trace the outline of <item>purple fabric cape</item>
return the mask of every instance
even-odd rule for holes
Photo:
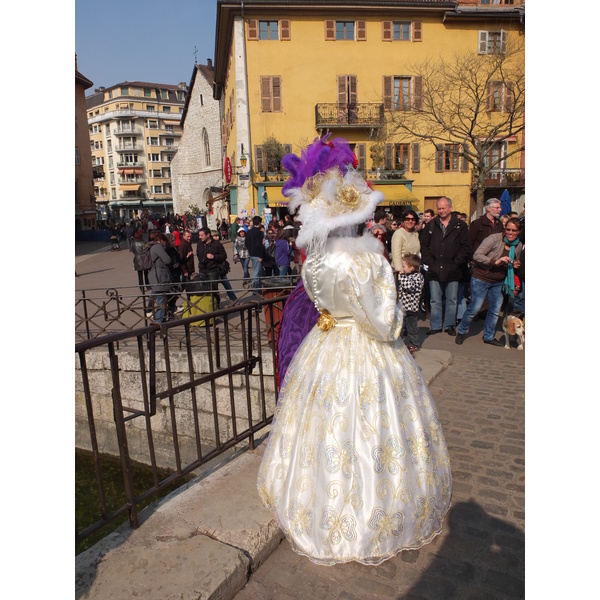
[[[286,302],[283,310],[277,340],[277,364],[278,368],[277,375],[279,386],[283,381],[288,367],[296,351],[306,336],[316,323],[319,317],[319,313],[308,296],[301,278],[296,287]]]

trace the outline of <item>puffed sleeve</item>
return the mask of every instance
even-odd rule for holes
[[[346,278],[345,285],[351,313],[360,329],[368,335],[380,341],[395,341],[402,331],[403,314],[396,300],[396,290],[392,268],[383,255],[364,253],[356,256],[350,264]]]

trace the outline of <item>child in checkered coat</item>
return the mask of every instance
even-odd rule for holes
[[[424,278],[420,270],[420,259],[418,255],[414,254],[407,254],[402,257],[403,272],[398,275],[398,287],[399,299],[405,314],[404,322],[406,329],[406,337],[405,342],[408,348],[411,353],[418,351],[418,314],[421,296],[424,285]]]

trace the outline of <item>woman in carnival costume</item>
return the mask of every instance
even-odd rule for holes
[[[371,190],[352,165],[354,156],[346,140],[315,140],[299,157],[289,153],[281,162],[291,175],[283,191],[290,199],[290,211],[298,210],[301,227],[296,244],[307,252],[301,276],[308,296],[321,316],[300,345],[284,375],[269,439],[259,470],[257,485],[263,504],[274,512],[293,549],[316,563],[328,565],[352,561],[375,566],[405,549],[416,549],[431,541],[442,530],[442,521],[450,505],[452,482],[448,452],[434,401],[417,366],[400,337],[403,316],[397,302],[392,268],[384,257],[380,241],[369,235],[358,237],[357,227],[369,219],[384,195]]]

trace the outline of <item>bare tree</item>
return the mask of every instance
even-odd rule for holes
[[[523,44],[509,45],[504,43],[492,52],[484,54],[468,52],[434,60],[430,59],[410,67],[414,82],[412,102],[408,104],[396,96],[384,97],[384,103],[389,110],[390,130],[409,136],[413,140],[430,142],[434,147],[438,170],[439,162],[449,158],[461,161],[461,170],[468,171],[468,165],[472,166],[472,188],[476,193],[478,215],[483,210],[485,178],[511,156],[525,150],[522,143],[505,144],[505,153],[496,151],[504,141],[523,138],[519,135],[524,129],[524,96],[525,88]]]

